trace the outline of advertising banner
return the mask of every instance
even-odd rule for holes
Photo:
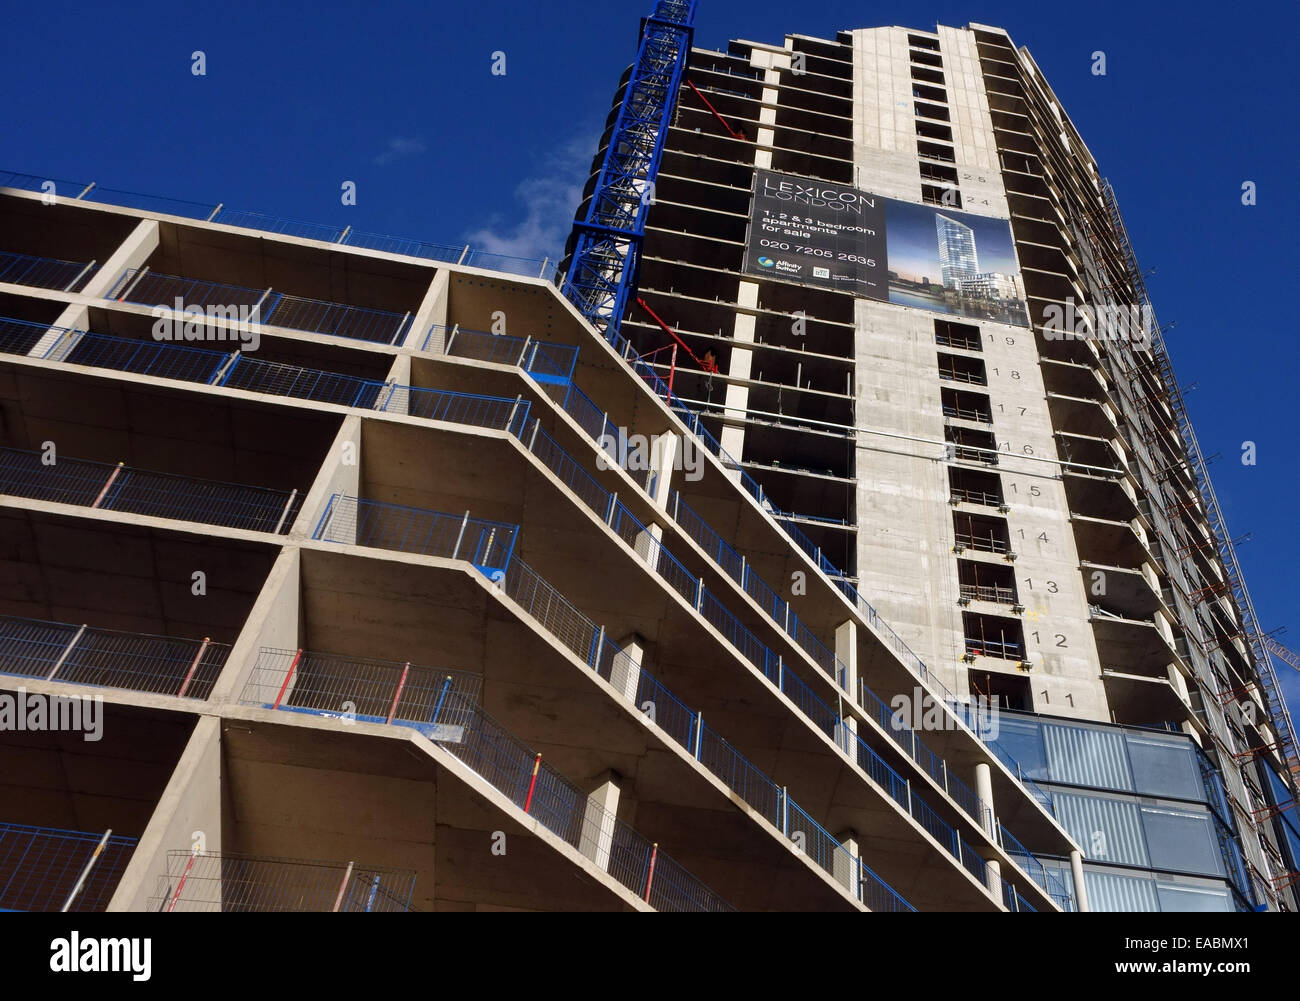
[[[859,189],[758,169],[756,175],[744,269],[747,274],[828,289],[972,319],[1028,326],[1023,284],[1015,258],[1009,222],[945,208],[888,199]]]

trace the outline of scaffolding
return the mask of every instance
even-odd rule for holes
[[[1292,809],[1300,800],[1297,790],[1300,763],[1294,726],[1271,660],[1270,637],[1261,631],[1236,553],[1233,537],[1228,531],[1208,471],[1208,463],[1196,438],[1147,289],[1110,182],[1102,181],[1103,201],[1122,254],[1121,262],[1136,305],[1143,308],[1149,318],[1150,363],[1163,387],[1186,458],[1161,472],[1163,477],[1176,471],[1191,472],[1191,483],[1202,502],[1205,518],[1226,577],[1226,586],[1210,585],[1190,597],[1193,608],[1212,596],[1231,596],[1241,621],[1241,628],[1264,698],[1264,706],[1277,737],[1243,755],[1224,747],[1224,751],[1236,762],[1275,752],[1283,765],[1284,783],[1291,800],[1274,812]],[[1260,880],[1274,895],[1300,879],[1300,874],[1287,872],[1272,880]],[[1256,812],[1241,809],[1257,831],[1262,823]],[[1222,644],[1223,640],[1200,644],[1207,654]],[[1187,555],[1209,545],[1187,547]],[[1216,743],[1222,743],[1221,735],[1213,733]]]

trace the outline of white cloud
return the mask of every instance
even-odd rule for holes
[[[425,151],[426,147],[422,141],[416,138],[394,137],[389,140],[385,150],[373,158],[372,163],[379,165],[386,165],[404,156],[419,154]]]
[[[489,219],[485,225],[465,235],[465,241],[474,250],[516,257],[536,259],[547,257],[553,261],[561,257],[597,146],[596,136],[585,134],[567,141],[541,159],[534,174],[521,181],[513,193],[524,209],[523,215],[512,226],[498,215]]]

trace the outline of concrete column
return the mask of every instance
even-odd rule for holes
[[[986,861],[986,885],[995,898],[1001,901],[1002,897],[1002,883],[1000,862],[990,859]]]
[[[219,719],[213,716],[200,716],[106,909],[112,912],[148,910],[150,897],[159,892],[160,879],[167,871],[167,851],[188,849],[192,851],[197,843],[205,852],[219,852],[223,845],[223,819],[222,814],[224,774]],[[220,883],[196,881],[186,883],[186,900],[198,904],[219,905]],[[175,893],[175,872],[163,891]]]
[[[748,380],[751,376],[752,351],[743,346],[754,342],[755,317],[746,313],[736,313],[733,331],[733,342],[728,373],[729,379]],[[749,400],[749,390],[747,386],[728,383],[725,396],[726,416],[743,420]],[[721,445],[737,462],[742,459],[745,428],[743,424],[736,426],[724,423],[720,437]],[[758,283],[750,281],[740,281],[736,305],[752,307],[757,305]]]
[[[355,414],[345,417],[330,451],[302,505],[300,514],[291,534],[304,534],[309,536],[315,531],[333,495],[339,494],[354,498],[360,496],[361,478],[362,419]],[[355,542],[355,525],[331,516],[329,540],[348,544]]]
[[[301,578],[301,549],[295,546],[282,549],[255,601],[209,697],[215,703],[241,698],[252,671],[259,670],[256,690],[248,694],[270,703],[283,681],[283,666],[269,667],[270,662],[259,663],[261,648],[297,650],[303,644],[305,624],[302,619]],[[283,693],[286,699],[291,696],[297,681],[295,676]]]
[[[104,298],[127,269],[143,267],[160,242],[158,221],[149,219],[141,221],[88,282],[80,294],[93,298]]]
[[[860,902],[862,898],[858,861],[860,857],[860,848],[857,832],[852,829],[848,829],[837,836],[837,840],[844,848],[846,853],[836,852],[832,866],[834,878],[850,892]]]
[[[843,679],[835,679],[840,682],[849,702],[856,702],[858,693],[857,626],[851,619],[837,626],[835,636],[835,655],[842,665],[845,675]],[[856,742],[858,721],[851,716],[844,719],[837,729],[837,744],[847,750],[851,750]]]
[[[396,356],[385,381],[390,385],[381,390],[374,407],[384,412],[405,415],[409,414],[411,374],[411,356],[403,354]]]
[[[672,486],[674,461],[681,443],[676,435],[663,435],[654,440],[650,458],[652,471],[655,475],[651,497],[657,506],[665,510]],[[663,530],[657,525],[651,524],[646,532],[638,533],[634,547],[637,553],[651,569],[657,572],[660,558]]]
[[[1070,853],[1070,862],[1075,891],[1074,895],[1077,908],[1081,912],[1089,912],[1090,908],[1087,895],[1083,866],[1083,860],[1081,852],[1076,850]]]
[[[988,811],[985,817],[980,818],[987,833],[996,841],[998,828],[994,801],[993,797],[990,766],[985,763],[977,763],[975,771],[976,785],[976,794],[983,802]]]
[[[95,299],[103,299],[127,269],[142,267],[159,244],[159,228],[156,220],[142,220],[131,233],[99,268],[78,295]],[[88,314],[86,306],[71,302],[63,309],[52,325],[64,329],[85,329],[88,325]],[[51,331],[38,340],[28,353],[29,357],[43,357],[55,344],[63,334]]]
[[[589,796],[584,816],[580,844],[581,852],[602,869],[608,871],[614,831],[614,820],[617,814],[621,788],[621,776],[611,770],[606,772],[598,779],[599,783]]]
[[[673,486],[673,473],[679,451],[683,446],[683,442],[674,434],[659,435],[655,440],[651,455],[651,464],[655,477],[654,488],[651,494],[652,500],[662,509],[666,509],[669,496]]]
[[[640,678],[640,671],[644,655],[644,640],[637,634],[633,633],[618,641],[618,645],[626,656],[616,658],[611,670],[610,684],[629,701],[635,704]]]
[[[422,302],[416,311],[405,338],[399,345],[421,350],[428,338],[430,353],[441,354],[445,351],[447,331],[443,328],[430,333],[430,328],[435,324],[445,328],[447,316],[449,272],[441,267],[436,272]]]

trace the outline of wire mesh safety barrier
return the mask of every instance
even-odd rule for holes
[[[656,845],[618,819],[549,766],[533,750],[503,729],[494,719],[475,706],[461,706],[467,720],[461,740],[438,742],[523,810],[602,869],[657,911],[726,912],[735,909]]]
[[[79,291],[96,271],[96,262],[76,262],[0,251],[0,283],[8,283],[67,292]]]
[[[858,743],[858,761],[951,853],[983,883],[986,864],[973,850],[962,851],[960,834],[917,796],[897,792],[904,780],[844,724],[839,715],[789,672],[781,671],[778,657],[777,683],[803,712],[834,739]],[[674,492],[669,496],[672,516],[714,562],[736,580],[755,601],[837,682],[843,677],[843,664],[825,644],[800,622],[786,601],[749,569],[746,561]],[[693,581],[696,606],[743,655],[772,678],[772,651],[759,641],[688,572],[652,535],[637,534],[636,545],[668,555],[667,562],[643,557],[657,569],[663,563],[662,576],[689,600]],[[885,703],[860,681],[859,705],[874,710],[884,730],[987,832],[992,812],[971,788],[948,771],[946,763],[892,713],[880,718]],[[869,621],[897,652],[912,656],[910,665],[923,678],[949,697],[935,704],[947,706],[956,700],[865,601],[794,524],[777,519],[800,544],[858,605]],[[609,426],[608,417],[575,386],[553,387],[548,393],[599,444]],[[1013,858],[1047,890],[1046,871],[1036,857],[1022,849]],[[693,414],[696,430],[714,453],[729,459],[716,440]],[[610,514],[617,508],[620,521],[640,524],[613,499]],[[766,505],[766,499],[757,483],[752,481],[751,492]],[[655,374],[650,383],[662,383]]]
[[[330,499],[311,537],[317,540],[455,559],[464,559],[486,570],[504,571],[510,560],[518,533],[517,525],[472,518],[467,514],[455,515],[335,494]]]
[[[518,274],[527,274],[540,263],[538,275],[554,282],[556,269],[551,263],[475,251],[468,247],[434,244],[291,220],[285,218],[188,201],[64,181],[18,172],[0,172],[0,186],[43,192],[62,190],[76,200],[95,201],[215,222],[443,261],[450,261]],[[884,621],[811,540],[770,502],[761,486],[721,446],[696,413],[675,400],[668,384],[632,350],[630,341],[610,329],[610,342],[636,372],[713,452],[781,526],[867,617],[869,622],[899,656],[927,683],[937,686],[947,702],[951,693]],[[27,350],[11,350],[7,345],[16,332],[6,330],[6,322],[0,319],[0,350],[23,354]],[[31,331],[24,331],[16,338],[20,343]]]
[[[1046,868],[1038,858],[1031,853],[1003,826],[999,825],[998,831],[999,839],[1005,853],[1064,910],[1071,910],[1073,905],[1071,895],[1058,875]]]
[[[356,537],[378,539],[393,548],[470,560],[484,566],[477,558],[486,548],[493,553],[505,552],[505,574],[491,574],[507,596],[577,657],[613,683],[637,690],[637,705],[643,704],[642,694],[653,691],[653,700],[665,707],[665,713],[656,721],[693,754],[705,732],[699,718],[605,637],[605,632],[523,561],[512,554],[514,536],[510,534],[508,550],[498,523],[434,512],[417,512],[396,506],[362,502],[376,510],[374,532],[356,531]],[[710,739],[712,771],[759,810],[772,820],[772,800],[777,788],[716,734]],[[329,511],[342,501],[356,501],[336,495],[330,502],[313,537],[341,540],[354,537],[346,516],[336,523]],[[882,900],[896,896],[890,887],[873,885],[872,893]],[[453,536],[452,529],[464,525],[469,530],[466,536]],[[853,859],[849,867],[870,872],[860,860]],[[910,909],[899,897],[898,909]],[[819,836],[835,841],[822,828]],[[264,691],[269,685],[263,680],[259,685]]]
[[[230,651],[229,644],[96,628],[83,625],[5,616],[0,617],[0,673],[95,687],[108,687],[202,699],[209,696]]]
[[[202,203],[75,182],[25,173],[0,171],[0,187],[40,192],[70,201],[95,202],[289,236],[497,271],[554,282],[557,274],[556,263],[550,260],[505,255],[460,244],[447,245],[354,230],[351,226],[339,227],[250,211],[226,208],[223,204]]]
[[[415,870],[350,862],[320,861],[226,852],[172,851],[167,852],[165,872],[159,876],[156,892],[148,901],[148,909],[157,912],[343,912],[362,913],[410,911],[416,876]]]
[[[290,530],[301,500],[297,490],[287,491],[208,480],[61,456],[49,463],[47,453],[0,448],[0,493],[10,495],[128,513],[197,522],[245,530],[280,534]]]
[[[429,330],[423,346],[424,351],[436,350],[441,338],[443,353],[457,357],[522,367],[537,377],[563,380],[571,379],[577,360],[578,350],[576,346],[546,342],[529,337],[519,338],[468,329],[458,326],[433,325]]]
[[[780,660],[682,565],[614,496],[585,472],[534,419],[531,430],[527,430],[528,404],[523,401],[396,386],[256,360],[236,354],[233,362],[216,352],[126,340],[133,348],[144,347],[204,356],[203,361],[227,366],[220,385],[250,385],[262,391],[283,392],[372,408],[382,398],[383,408],[403,399],[411,415],[505,429],[523,440],[571,486],[579,486],[578,495],[612,525],[680,595],[692,601],[738,650],[778,683],[808,715],[821,715],[820,727],[832,737],[842,728],[838,715],[791,672],[779,670]],[[393,512],[385,514],[382,524],[362,518],[361,530],[375,539],[393,541]],[[870,760],[879,757],[857,736],[858,756]],[[332,541],[352,540],[341,526]],[[111,343],[124,340],[96,335],[82,335]],[[157,356],[149,355],[144,368],[155,369]],[[413,539],[410,525],[402,532],[401,539]],[[918,812],[929,809],[912,796]],[[407,512],[407,520],[417,518],[416,512]],[[798,632],[806,641],[812,631]],[[242,370],[248,376],[231,379]],[[379,548],[395,548],[390,544],[380,544]]]
[[[377,343],[392,344],[400,342],[409,328],[412,315],[305,298],[267,289],[255,289],[194,278],[162,274],[145,269],[126,269],[106,297],[119,301],[186,311],[203,312],[218,319],[271,326]]]
[[[299,650],[261,647],[239,699],[242,704],[362,722],[406,725],[432,737],[466,725],[465,708],[478,703],[482,676],[462,671],[450,671],[419,665]]]
[[[512,736],[478,706],[482,677],[471,673],[299,650],[262,648],[240,699],[245,704],[356,721],[410,726],[441,745],[518,806],[658,910],[687,911],[730,911],[731,907],[648,840],[634,831],[541,761],[541,756]]]
[[[92,912],[105,910],[132,855],[138,839],[105,834],[5,823],[0,823],[0,911],[47,911]]]
[[[378,401],[383,409],[404,410],[414,416],[506,430],[523,439],[530,411],[526,401],[396,386],[236,356],[221,380],[221,385],[373,408]],[[94,360],[113,362],[112,367],[131,367],[143,371],[187,369],[194,380],[206,382],[226,365],[229,357],[216,352],[126,340],[109,359],[98,356]],[[672,508],[681,516],[682,527],[710,554],[719,553],[719,565],[741,584],[765,610],[789,609],[787,604],[696,514],[678,498]],[[581,482],[584,497],[594,503],[605,490],[586,474],[578,475],[579,466],[543,431],[541,452],[553,456],[566,455],[564,480],[572,486]],[[788,621],[783,612],[778,624],[789,621],[793,638],[826,670],[829,662],[836,663],[834,655],[790,610]],[[607,426],[607,418],[576,386],[564,394],[564,408],[572,412],[590,435],[593,431],[595,414],[600,414],[601,428]],[[199,355],[197,365],[157,364],[175,352]],[[867,606],[868,618],[885,636],[893,635],[889,627],[876,619],[874,610]],[[91,338],[116,345],[119,339],[87,334],[82,339]],[[917,660],[925,680],[936,681]],[[665,569],[678,567],[681,561],[669,561]],[[65,360],[80,360],[79,353]]]
[[[504,575],[493,575],[506,594],[555,638],[589,666],[609,660],[612,669],[615,662],[627,677],[649,678],[625,654],[606,639],[602,630],[522,560],[512,557],[516,526],[377,503],[334,495],[330,501],[313,537],[332,541],[348,541],[467,560],[486,568],[504,567]],[[660,695],[666,706],[679,706],[678,725],[694,726],[692,713],[664,689]],[[628,514],[626,531],[650,538],[643,526]],[[721,777],[734,779],[738,772],[734,762]],[[679,743],[692,748],[690,733],[680,735]],[[759,785],[748,781],[743,786],[750,793]],[[663,564],[681,567],[669,557]],[[769,790],[776,788],[769,779],[765,781]],[[682,567],[678,576],[689,576]],[[363,511],[360,517],[348,512]],[[270,687],[263,680],[261,689]]]
[[[858,761],[920,823],[927,828],[950,854],[957,855],[957,832],[918,796],[906,781],[849,728],[837,710],[819,698],[807,684],[792,671],[785,669],[782,658],[769,648],[697,577],[638,519],[616,497],[583,471],[545,432],[536,429],[530,449],[574,489],[575,494],[636,552],[645,564],[697,610],[745,659],[755,666],[787,696],[811,722]],[[979,823],[986,812],[977,805],[971,815]]]
[[[714,563],[726,572],[833,680],[843,677],[844,667],[832,650],[803,623],[790,605],[748,565],[747,561],[698,515],[676,490],[669,494],[668,512]],[[898,742],[938,780],[967,814],[986,829],[990,810],[966,784],[949,774],[945,764],[918,739],[910,728],[902,727],[902,732],[910,736]],[[548,395],[566,411],[598,445],[612,428],[607,415],[575,385],[548,387]],[[683,596],[694,602],[700,595],[695,580],[669,552],[663,574]],[[591,508],[599,511],[610,495],[592,479],[575,490]],[[730,637],[755,660],[762,644],[729,628]],[[884,703],[861,682],[860,705],[869,711]],[[635,545],[662,551],[664,547],[643,531],[637,533]],[[622,505],[616,505],[619,524],[635,524],[644,529]],[[724,610],[715,613],[716,624],[730,627],[733,616]],[[892,712],[880,721],[887,731],[900,729]],[[573,488],[572,476],[560,475]]]

